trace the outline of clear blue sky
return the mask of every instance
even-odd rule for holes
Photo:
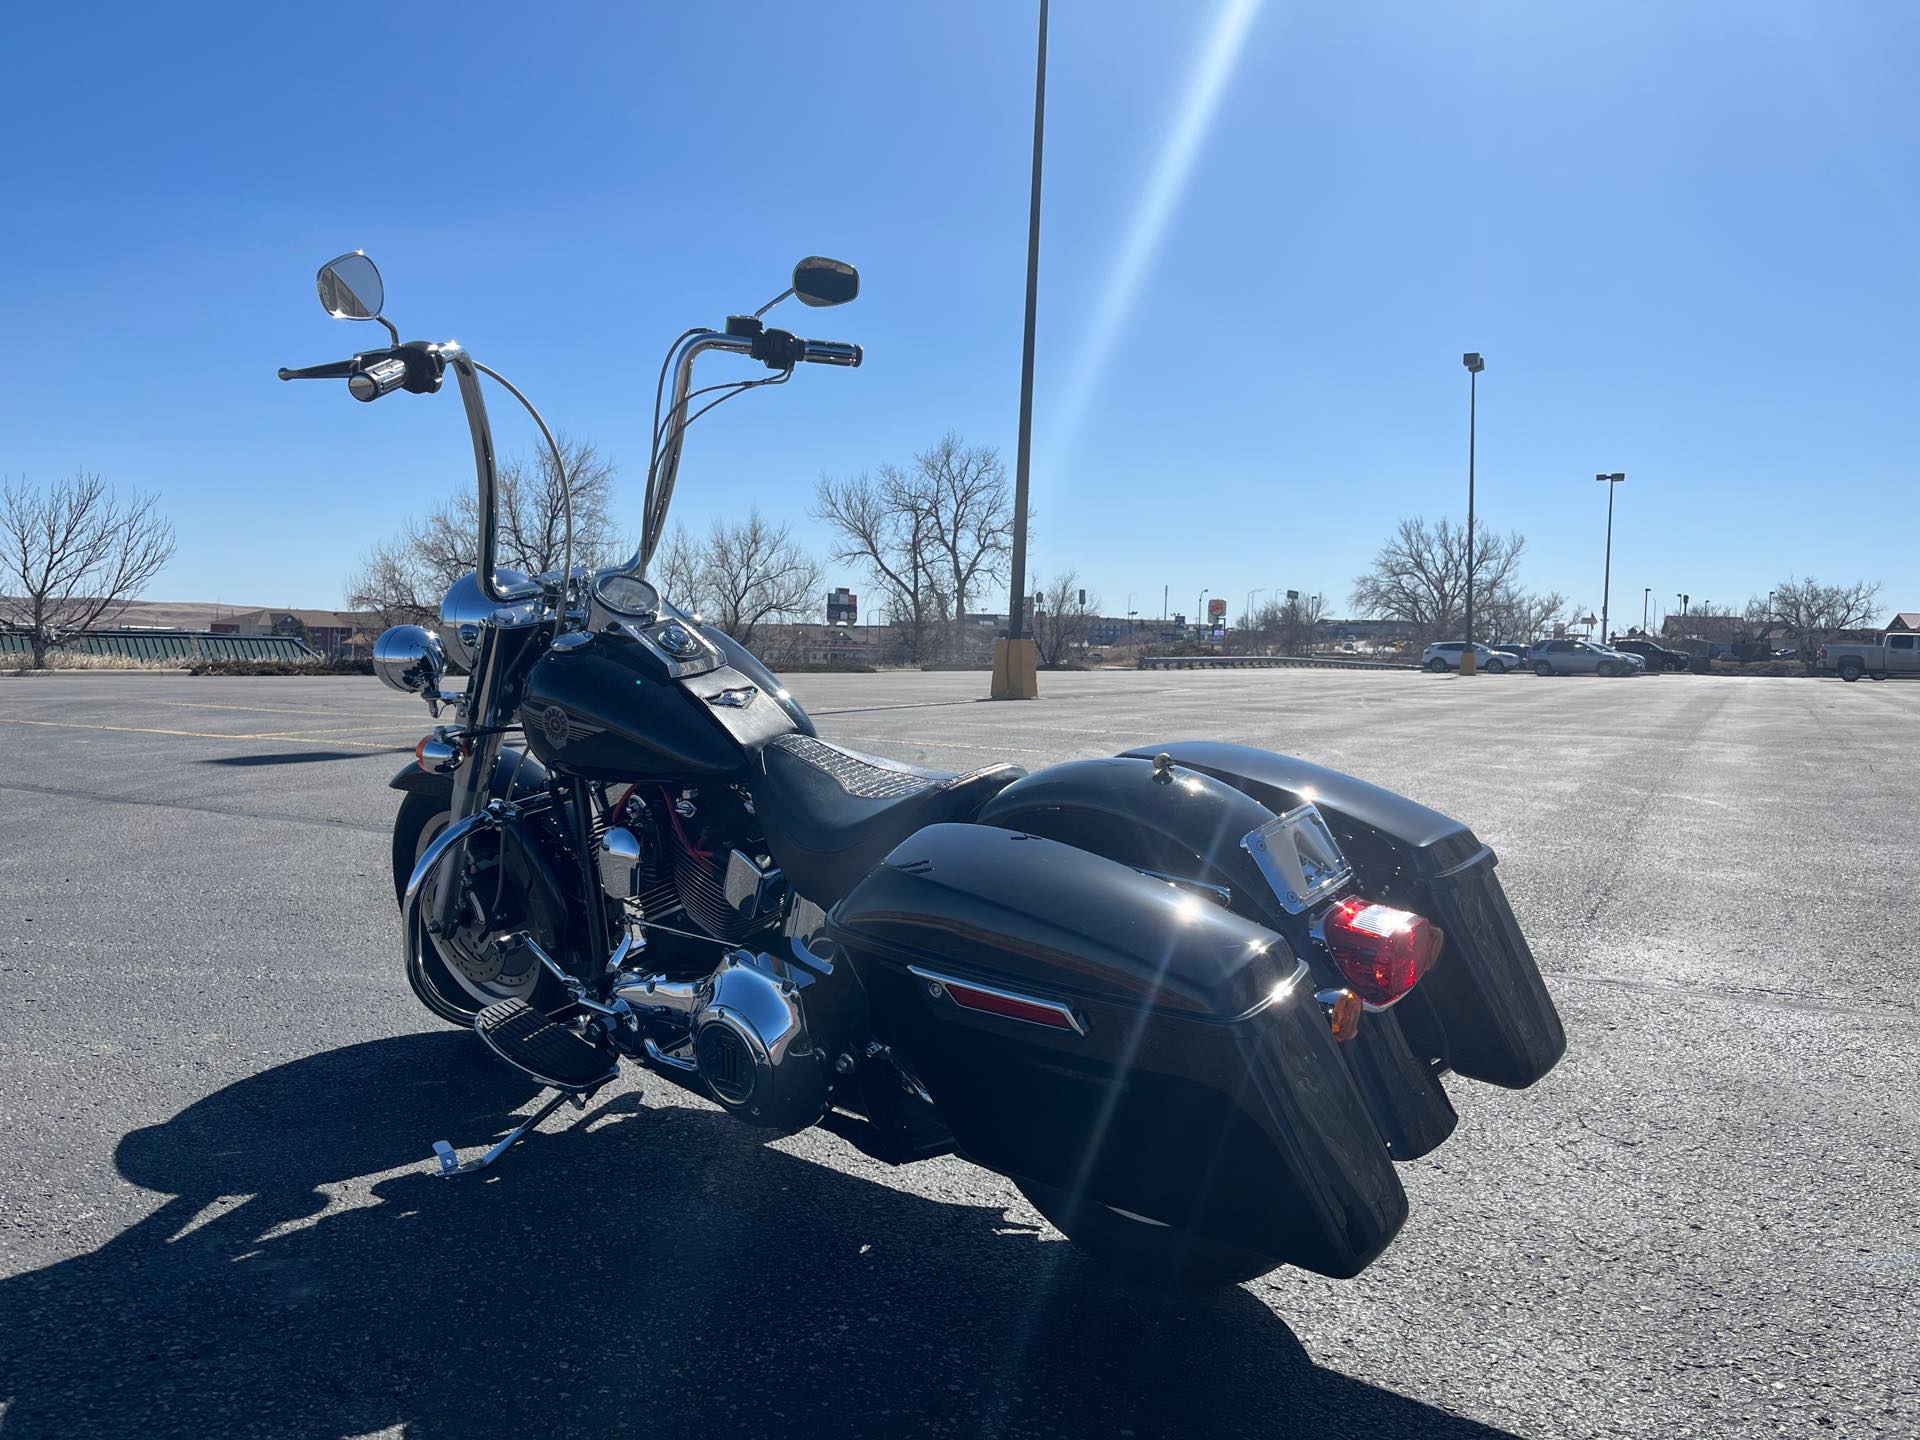
[[[1614,538],[1614,615],[1638,611],[1642,588],[1738,603],[1788,573],[1884,580],[1887,609],[1920,607],[1913,518],[1920,236],[1920,11],[1907,4],[1264,4],[1238,36],[1220,4],[1059,0],[1054,9],[1037,403],[1034,570],[1077,567],[1110,611],[1188,609],[1204,586],[1240,605],[1256,585],[1345,595],[1397,518],[1465,512],[1466,349],[1483,350],[1478,494],[1484,516],[1529,538],[1528,580],[1598,607],[1605,496],[1594,472],[1625,469]],[[4,7],[0,179],[0,474],[46,479],[82,466],[165,496],[181,548],[151,598],[331,606],[357,554],[472,475],[458,400],[401,396],[360,407],[334,385],[279,385],[274,367],[335,358],[373,337],[322,317],[309,278],[318,260],[361,246],[386,270],[390,311],[408,337],[457,338],[522,384],[558,426],[599,443],[627,467],[626,515],[637,516],[653,372],[670,337],[766,299],[801,253],[841,254],[862,266],[866,293],[843,311],[782,313],[868,347],[862,371],[805,370],[793,385],[716,411],[691,439],[676,518],[695,525],[754,504],[803,528],[814,477],[902,459],[949,427],[1012,456],[1016,427],[1034,11],[1029,3],[742,4]],[[497,403],[503,450],[531,439]]]

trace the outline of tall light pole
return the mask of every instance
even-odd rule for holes
[[[1649,627],[1650,593],[1650,587],[1643,587],[1643,623],[1641,628],[1643,635],[1648,633]]]
[[[1010,583],[1009,621],[1004,652],[997,660],[990,693],[996,699],[1037,698],[1037,657],[1032,639],[1025,635],[1026,560],[1033,386],[1042,187],[1042,171],[1048,20],[1048,0],[1040,0],[1039,7],[1025,306]]]
[[[1253,610],[1252,604],[1254,595],[1266,593],[1266,587],[1259,587],[1248,592],[1245,609],[1243,613],[1246,618],[1246,627],[1250,632],[1252,628]]]
[[[1477,427],[1477,377],[1484,369],[1484,358],[1477,352],[1465,352],[1462,361],[1470,376],[1469,493],[1466,545],[1467,559],[1467,587],[1465,605],[1465,647],[1462,651],[1458,674],[1475,675],[1477,668],[1474,649],[1474,587],[1476,540],[1475,533],[1475,470]]]
[[[1608,515],[1606,539],[1605,564],[1603,575],[1603,601],[1601,623],[1601,644],[1608,644],[1610,640],[1608,601],[1609,601],[1611,540],[1615,487],[1627,478],[1624,472],[1596,474],[1595,481],[1608,484]]]
[[[1204,630],[1205,622],[1204,603],[1210,591],[1203,588],[1196,603],[1195,611],[1196,623]]]

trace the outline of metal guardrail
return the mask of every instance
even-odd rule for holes
[[[1378,661],[1340,657],[1195,655],[1191,656],[1142,656],[1137,665],[1142,669],[1254,668],[1309,668],[1407,671],[1419,668],[1410,662]]]

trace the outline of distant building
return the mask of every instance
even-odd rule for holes
[[[1088,623],[1087,642],[1090,646],[1100,647],[1124,644],[1139,633],[1140,623],[1126,617],[1098,616],[1090,619]]]
[[[1914,612],[1900,612],[1895,614],[1886,627],[1888,631],[1899,632],[1907,632],[1920,631],[1920,611]]]
[[[370,652],[371,644],[381,627],[376,617],[365,613],[296,609],[265,609],[223,616],[209,625],[211,633],[255,637],[281,637],[301,640],[318,655],[331,656]]]

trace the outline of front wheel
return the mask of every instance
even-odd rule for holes
[[[1858,681],[1861,677],[1864,668],[1858,660],[1851,658],[1842,662],[1839,668],[1840,677],[1845,681],[1850,683]]]
[[[1426,663],[1426,669],[1431,673],[1444,673],[1450,668],[1444,659],[1436,657]]]
[[[1503,674],[1506,668],[1505,662],[1496,659],[1488,661],[1485,667],[1488,674]]]
[[[432,902],[434,884],[425,887],[414,936],[408,941],[420,954],[414,989],[424,1005],[440,1018],[460,1028],[470,1028],[481,1009],[500,1001],[518,998],[548,1013],[562,1006],[567,998],[555,979],[536,962],[528,964],[524,951],[516,959],[522,968],[511,973],[496,941],[515,930],[528,930],[551,953],[560,955],[554,916],[522,912],[521,887],[501,884],[501,855],[497,836],[486,843],[474,838],[468,914],[453,935],[442,939],[426,932],[424,914]],[[392,865],[396,899],[404,900],[405,888],[419,859],[452,821],[446,794],[417,790],[407,795],[396,817],[392,840]],[[503,913],[490,914],[478,896],[499,899]]]
[[[1543,660],[1535,663],[1534,668],[1536,675],[1544,678],[1554,675],[1553,668],[1549,662]]]
[[[1596,673],[1602,677],[1613,677],[1618,673],[1616,665],[1611,661],[1601,661],[1596,668]]]
[[[1078,1248],[1136,1281],[1165,1289],[1194,1289],[1238,1284],[1276,1269],[1281,1261],[1217,1242],[1172,1226],[1084,1199],[1076,1201],[1068,1192],[1035,1181],[1016,1179],[1015,1183],[1037,1210]]]

